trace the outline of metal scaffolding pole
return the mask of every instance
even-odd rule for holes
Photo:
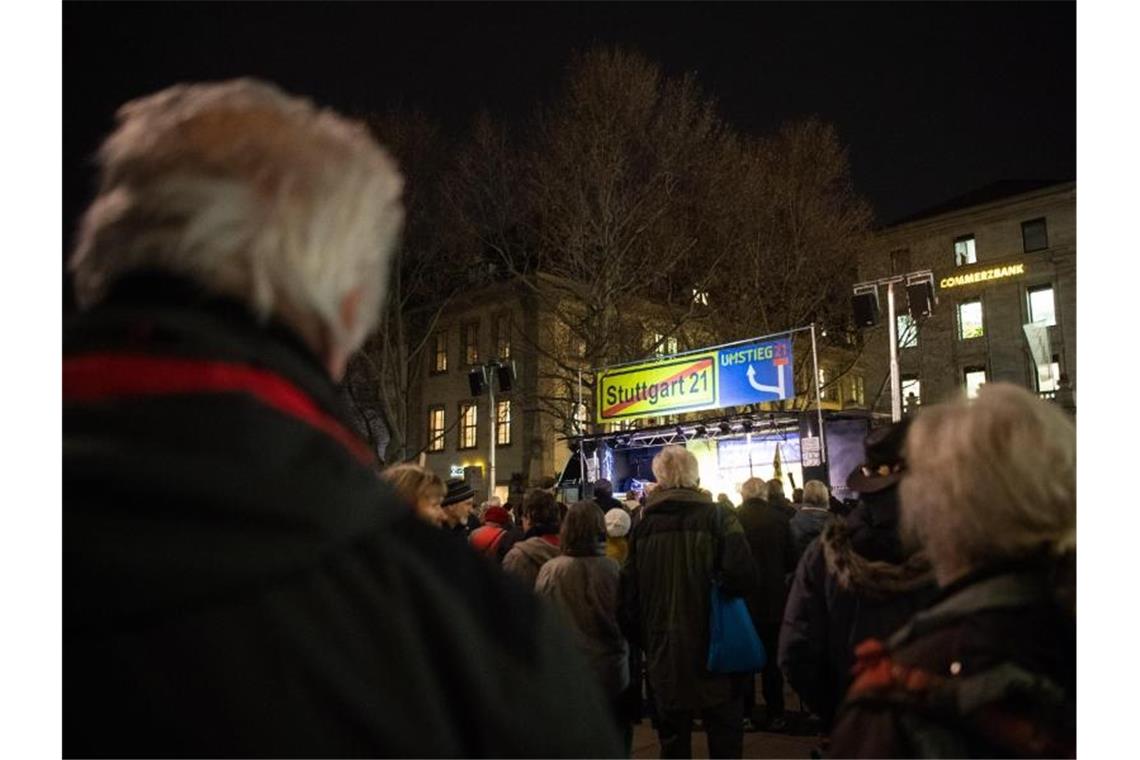
[[[816,337],[815,322],[810,325],[811,331],[813,374],[816,393],[816,405],[818,426],[820,441],[820,460],[821,464],[827,463],[827,453],[821,402],[822,398],[818,366],[818,355]]]

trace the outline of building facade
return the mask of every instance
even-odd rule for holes
[[[951,399],[962,392],[972,397],[983,382],[1007,381],[1054,399],[1064,379],[1075,392],[1077,381],[1076,327],[1076,182],[1055,184],[999,183],[877,231],[872,249],[860,261],[860,280],[866,281],[931,269],[936,300],[932,315],[913,321],[907,313],[906,290],[895,285],[900,372],[904,409]],[[889,339],[886,290],[879,286],[880,322],[864,334],[870,403],[876,411],[891,411]]]

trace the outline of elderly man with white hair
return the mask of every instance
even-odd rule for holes
[[[855,678],[835,727],[831,752],[837,757],[899,757],[916,756],[971,757],[1076,757],[1076,621],[1075,616],[1076,490],[1075,429],[1068,415],[1023,389],[1006,383],[985,384],[976,399],[926,408],[914,420],[905,448],[908,467],[901,482],[903,531],[925,548],[941,591],[936,599],[887,640],[866,640],[856,648]]]
[[[177,86],[123,106],[114,132],[101,147],[99,192],[83,220],[71,267],[83,312],[65,325],[63,366],[64,584],[63,633],[63,752],[69,756],[609,756],[621,752],[602,694],[587,680],[572,641],[545,609],[456,541],[424,524],[377,475],[373,454],[348,425],[336,386],[349,357],[374,327],[384,298],[389,258],[402,226],[401,177],[392,161],[361,126],[261,82]]]
[[[680,446],[666,446],[654,459],[651,466],[658,483],[642,510],[643,516],[630,534],[627,558],[622,570],[622,624],[629,638],[645,652],[648,678],[656,704],[662,758],[691,757],[691,724],[698,714],[708,737],[710,758],[741,758],[743,737],[741,704],[736,677],[708,672],[710,581],[716,576],[727,594],[743,596],[755,587],[755,570],[744,533],[732,509],[713,504],[709,493],[699,489],[698,463],[693,454]]]

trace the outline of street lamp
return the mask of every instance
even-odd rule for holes
[[[478,397],[486,389],[489,401],[490,438],[488,464],[488,499],[495,495],[496,471],[496,449],[498,424],[494,393],[494,382],[497,377],[500,391],[505,392],[512,390],[516,377],[514,360],[502,360],[497,359],[474,367],[469,371],[468,378],[470,389],[474,397]]]
[[[902,404],[898,357],[898,342],[894,285],[898,283],[904,283],[908,299],[907,310],[913,320],[930,315],[937,300],[935,295],[933,274],[931,270],[921,270],[859,283],[853,286],[852,306],[857,327],[873,327],[879,321],[878,286],[885,286],[887,291],[889,330],[891,395],[892,401],[892,422],[898,422],[902,416]]]

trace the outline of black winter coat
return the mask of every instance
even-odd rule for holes
[[[869,637],[886,637],[927,604],[937,590],[924,555],[905,556],[898,535],[897,491],[893,489],[867,497],[844,521],[830,521],[819,538],[810,545],[798,565],[785,610],[780,634],[778,664],[801,699],[829,726],[849,684],[855,645]]]
[[[206,300],[189,287],[163,278],[139,278],[118,288],[107,303],[77,318],[65,328],[63,452],[64,496],[63,751],[66,756],[616,756],[621,751],[602,692],[580,673],[588,667],[549,610],[456,539],[418,520],[376,476],[367,447],[347,427],[336,389],[315,357],[285,329],[258,325],[241,305]]]
[[[621,576],[622,607],[620,620],[627,637],[645,652],[648,677],[659,705],[665,710],[700,709],[722,704],[732,699],[732,681],[729,675],[709,673],[706,666],[709,642],[710,589],[714,577],[720,577],[722,588],[730,595],[743,596],[754,590],[755,570],[741,526],[732,511],[715,505],[706,493],[688,489],[658,489],[641,510],[643,517],[630,534],[629,551]]]
[[[795,569],[796,556],[792,541],[788,517],[782,508],[760,499],[748,499],[743,502],[737,513],[757,568],[759,584],[756,592],[748,596],[749,609],[757,629],[779,624],[782,618],[787,590],[786,577]]]

